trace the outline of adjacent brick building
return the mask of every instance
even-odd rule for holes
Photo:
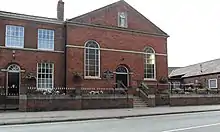
[[[197,85],[198,85],[203,88],[215,89],[219,89],[220,85],[220,80],[219,82],[220,74],[220,59],[214,59],[216,60],[212,60],[187,66],[185,67],[178,68],[169,73],[169,82],[172,84],[173,88],[183,88],[184,85],[192,87],[192,86]]]
[[[63,21],[64,7],[62,0],[59,0],[57,8],[57,18],[47,18],[0,11],[0,66],[1,70],[0,75],[0,86],[11,87],[15,87],[22,92],[23,86],[31,86],[39,88],[68,87],[76,87],[74,77],[79,74],[82,78],[82,87],[101,87],[110,88],[114,86],[116,82],[121,81],[127,87],[134,85],[136,81],[145,81],[148,83],[157,83],[161,77],[168,77],[167,54],[167,39],[169,36],[158,27],[123,0],[114,3],[96,10],[74,18]]]

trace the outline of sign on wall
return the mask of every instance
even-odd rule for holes
[[[114,75],[112,71],[108,70],[106,70],[105,72],[104,70],[103,77],[103,78],[107,79],[111,79],[114,78]]]

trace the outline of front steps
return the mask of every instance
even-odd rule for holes
[[[147,107],[148,106],[146,102],[139,97],[138,96],[134,96],[133,99],[133,107],[136,108],[140,108]]]

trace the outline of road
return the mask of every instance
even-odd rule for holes
[[[0,132],[75,132],[131,132],[208,132],[206,131],[215,132],[220,132],[220,112],[207,112],[205,113],[193,113],[189,114],[167,115],[161,116],[141,117],[137,118],[115,119],[107,120],[85,121],[72,122],[52,123],[38,124],[18,125],[4,126],[0,126]]]

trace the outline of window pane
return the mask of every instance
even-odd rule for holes
[[[173,88],[180,88],[180,82],[174,82],[173,84]]]
[[[154,78],[154,75],[152,74],[147,74],[147,78]]]
[[[151,48],[146,48],[145,51],[147,54],[145,56],[145,62],[144,66],[145,66],[144,74],[145,78],[154,79],[155,77],[155,57],[154,50]]]
[[[99,70],[96,69],[99,69],[99,48],[98,44],[94,41],[90,41],[86,43],[86,47],[87,47],[85,50],[85,68],[86,76],[99,76]],[[89,48],[93,48],[94,49],[89,49]]]
[[[145,49],[145,52],[148,53],[154,53],[154,50],[151,48],[149,47]]]
[[[53,81],[53,64],[51,63],[39,63],[38,66],[38,77],[37,75],[38,79],[38,85],[37,83],[38,88],[52,88],[53,83],[52,79]]]
[[[209,81],[210,83],[210,88],[216,88],[217,87],[216,84],[216,80],[211,80]]]
[[[90,71],[89,74],[89,76],[95,76],[95,71]]]
[[[47,50],[54,50],[54,31],[52,30],[42,29],[38,29],[38,49]]]
[[[24,46],[24,27],[19,26],[7,25],[6,26],[6,30],[5,39],[5,43],[6,47],[10,47],[23,48]]]

